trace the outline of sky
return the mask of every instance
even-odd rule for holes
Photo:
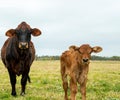
[[[103,49],[103,51],[97,54],[92,53],[94,54],[91,55],[106,56],[110,57],[113,56],[120,56],[120,0],[0,0],[0,49],[7,38],[5,35],[5,32],[10,29],[14,29],[23,21],[24,21],[29,24],[32,28],[36,28],[40,29],[42,32],[41,36],[36,37],[32,36],[32,40],[36,49],[36,54],[40,56],[50,55],[61,55],[63,51],[68,50],[69,46],[74,45],[79,46],[83,44],[87,44],[91,45],[91,47],[97,46],[101,46]]]

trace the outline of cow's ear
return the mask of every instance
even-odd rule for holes
[[[35,28],[33,29],[32,30],[32,34],[33,36],[37,36],[41,35],[41,31],[39,29]]]
[[[92,48],[93,52],[96,53],[103,51],[102,50],[102,48],[98,46],[96,46]]]
[[[69,48],[69,50],[78,50],[80,48],[74,45],[71,45]]]
[[[11,29],[6,32],[6,36],[11,37],[15,35],[15,30],[13,29]]]

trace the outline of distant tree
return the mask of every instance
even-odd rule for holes
[[[109,57],[105,57],[92,55],[91,58],[91,60],[102,60],[106,61],[107,60],[120,61],[120,56],[115,56]],[[60,56],[47,56],[49,55],[44,56],[40,56],[36,55],[35,58],[35,60],[60,60]]]
[[[114,56],[109,59],[114,60],[120,61],[120,57],[118,56]]]

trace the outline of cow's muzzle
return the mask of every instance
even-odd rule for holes
[[[26,42],[19,42],[19,48],[22,49],[27,49],[28,47],[28,43]]]

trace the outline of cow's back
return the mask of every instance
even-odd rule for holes
[[[3,45],[3,47],[1,49],[1,58],[4,64],[6,65],[5,61],[6,53],[6,49],[9,43],[10,39],[11,38],[8,38]]]

